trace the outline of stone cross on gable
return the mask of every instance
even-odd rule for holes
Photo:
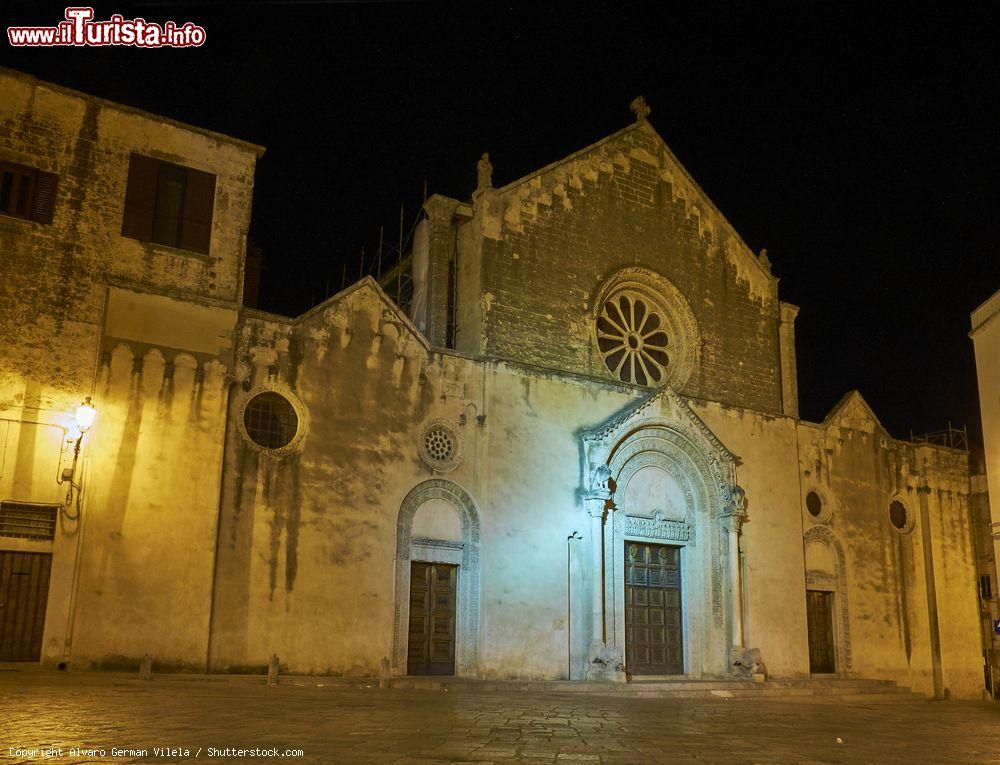
[[[652,110],[651,109],[642,95],[635,98],[630,104],[630,108],[636,116],[636,122],[644,122]]]

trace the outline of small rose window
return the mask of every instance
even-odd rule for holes
[[[427,454],[434,462],[450,462],[455,454],[455,443],[450,433],[442,427],[436,427],[428,430],[424,438],[424,447]]]
[[[670,362],[669,352],[670,342],[662,316],[645,298],[628,293],[615,295],[604,303],[597,320],[598,346],[607,369],[623,382],[641,385],[658,384],[666,380],[668,366]]]
[[[418,447],[421,458],[429,467],[436,471],[445,472],[454,469],[460,462],[462,458],[462,441],[457,431],[448,423],[439,420],[431,423],[423,430],[418,443]]]

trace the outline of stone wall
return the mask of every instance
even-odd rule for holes
[[[772,413],[782,411],[782,395],[777,284],[765,263],[757,259],[684,170],[648,123],[642,122],[507,187],[476,193],[474,221],[460,227],[459,270],[469,278],[460,283],[458,347],[544,367],[607,377],[593,334],[595,292],[615,273],[626,267],[643,267],[665,277],[681,292],[697,319],[702,341],[694,372],[682,390],[687,395]]]
[[[101,325],[107,282],[119,281],[196,300],[208,299],[237,304],[241,301],[243,267],[257,147],[39,81],[10,70],[0,69],[0,158],[57,174],[58,181],[53,222],[47,225],[8,216],[0,216],[0,264],[5,278],[0,298],[0,346],[16,350],[5,355],[0,370],[0,409],[22,406],[76,405],[79,395],[93,384],[100,348]],[[121,236],[125,190],[130,155],[134,152],[217,174],[217,181],[210,255],[202,255]]]
[[[968,454],[937,447],[920,447],[893,440],[884,431],[857,393],[845,398],[821,426],[803,423],[799,426],[799,464],[802,486],[802,522],[806,538],[824,536],[842,551],[842,578],[836,583],[835,606],[842,620],[835,625],[839,642],[849,641],[851,673],[867,677],[887,677],[922,693],[978,698],[982,687],[981,655],[970,634],[977,629],[974,554],[968,502]],[[906,512],[904,528],[896,528],[890,520],[889,509],[891,501],[900,501]],[[814,518],[805,507],[805,496],[816,491],[823,503],[822,517]],[[843,611],[845,590],[849,607]]]
[[[148,651],[161,666],[205,667],[226,399],[232,362],[233,330],[242,292],[243,264],[255,166],[261,148],[0,69],[0,159],[58,175],[52,223],[0,215],[0,424],[5,430],[0,466],[0,497],[19,501],[63,503],[54,542],[0,539],[0,549],[25,549],[54,555],[42,650],[42,662],[70,661],[74,666],[131,666]],[[126,182],[132,152],[216,174],[210,251],[202,255],[121,236]],[[72,465],[74,409],[88,395],[99,412],[93,428],[84,438],[73,493],[59,474]]]
[[[971,314],[972,331],[970,335],[974,343],[982,420],[987,484],[992,516],[992,541],[995,560],[1000,561],[1000,491],[1000,291],[997,291]],[[1000,570],[993,579],[1000,582]],[[989,538],[984,538],[984,544],[990,544]]]
[[[479,651],[472,673],[487,677],[562,678],[585,669],[590,633],[591,573],[590,526],[579,502],[583,479],[579,435],[650,395],[625,386],[505,362],[479,361],[427,347],[368,280],[294,321],[248,313],[241,331],[240,368],[249,375],[246,395],[269,387],[293,397],[308,419],[306,435],[296,449],[277,460],[250,447],[238,426],[239,399],[231,410],[212,641],[214,669],[260,666],[275,651],[292,670],[339,674],[374,674],[382,656],[391,657],[399,673],[399,604],[409,596],[407,582],[398,580],[398,517],[408,493],[431,480],[455,484],[468,494],[479,518]],[[822,426],[691,399],[692,409],[726,446],[741,457],[737,478],[747,492],[749,519],[743,526],[745,643],[760,648],[772,676],[808,675],[805,544],[815,537],[841,551],[845,575],[837,603],[846,603],[847,664],[838,664],[838,672],[897,680],[932,695],[934,688],[920,522],[914,533],[900,534],[889,524],[887,504],[898,489],[918,516],[923,495],[930,526],[943,683],[951,695],[978,698],[976,619],[967,495],[961,484],[964,454],[902,444],[878,431],[860,397],[847,399]],[[447,422],[461,441],[461,461],[445,473],[422,462],[418,445],[425,425]],[[805,510],[805,494],[815,487],[830,505],[831,513],[818,523]]]

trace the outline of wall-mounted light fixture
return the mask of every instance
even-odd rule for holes
[[[72,521],[79,517],[80,505],[80,496],[83,482],[77,479],[77,467],[84,434],[93,426],[97,412],[92,403],[92,399],[88,396],[76,409],[75,416],[77,435],[74,446],[72,467],[63,469],[59,483],[69,483],[69,488],[67,492],[65,504],[67,515]],[[76,514],[70,514],[68,508],[76,504]],[[74,504],[74,489],[76,494]]]
[[[88,396],[84,401],[76,410],[75,415],[77,427],[81,435],[87,432],[94,422],[97,413],[92,404],[92,399]]]

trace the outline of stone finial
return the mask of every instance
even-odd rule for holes
[[[492,188],[492,175],[493,167],[490,162],[488,153],[484,153],[477,164],[478,181],[477,190],[482,191]]]
[[[635,98],[629,105],[630,110],[635,114],[637,123],[645,121],[651,111],[651,109],[642,95]]]
[[[762,267],[769,273],[771,272],[771,261],[767,255],[767,249],[765,248],[759,252],[758,259]]]

